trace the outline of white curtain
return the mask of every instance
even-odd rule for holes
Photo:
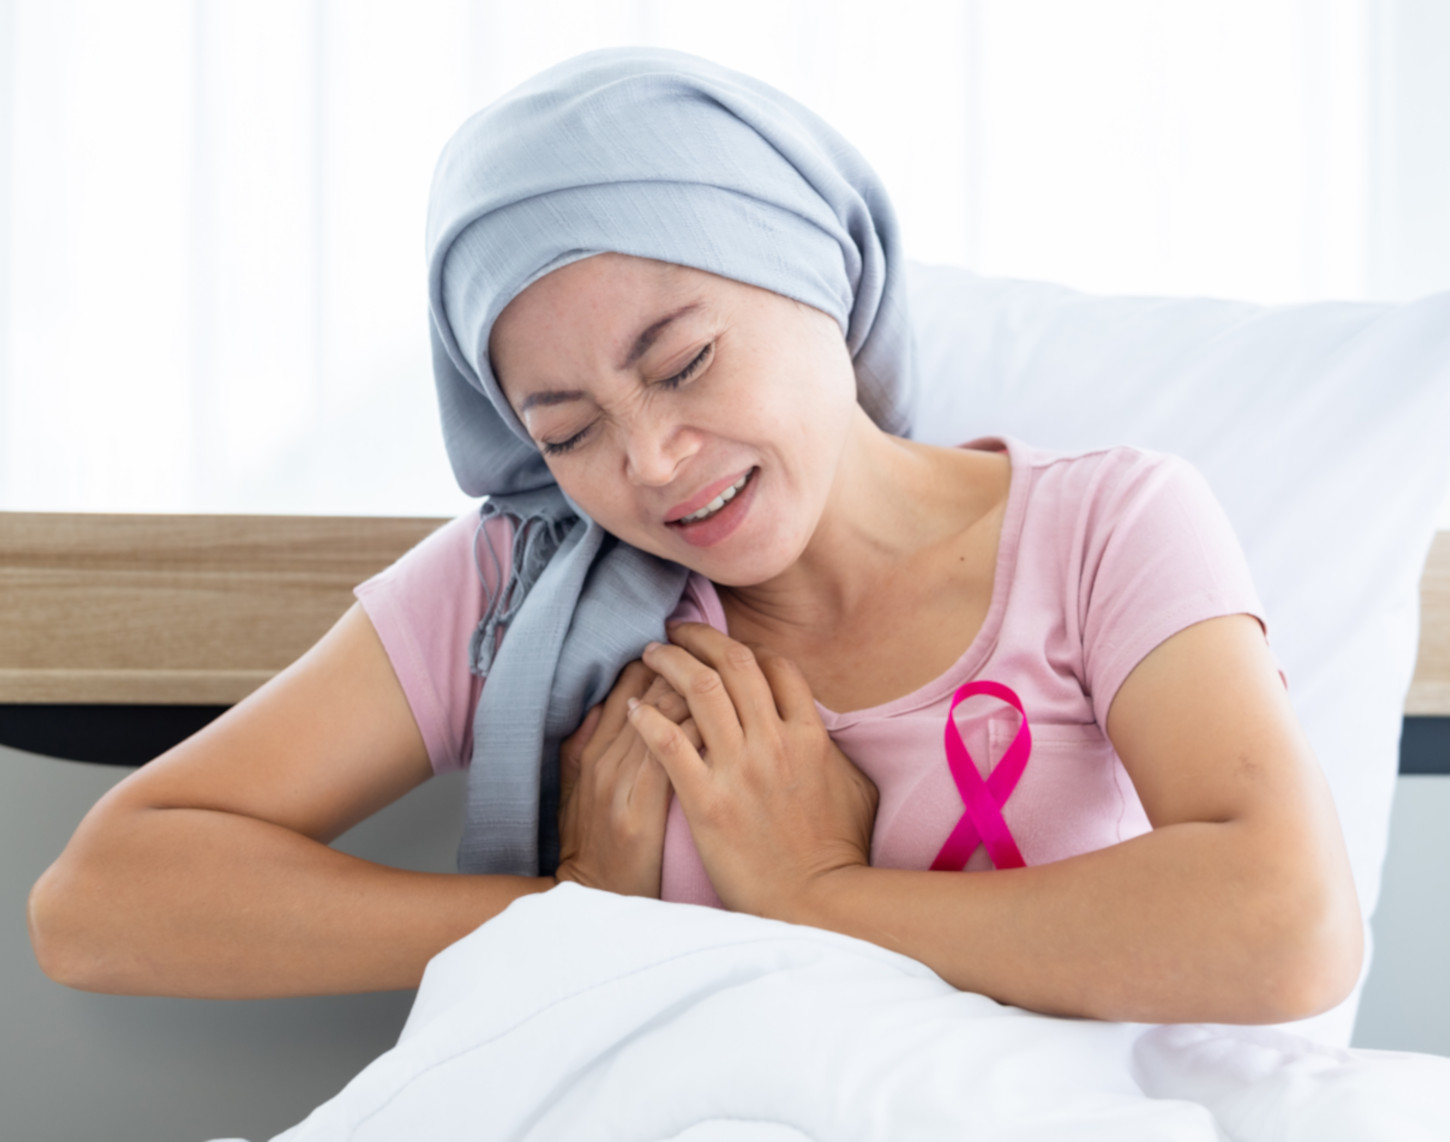
[[[438,149],[467,114],[543,67],[591,47],[631,43],[680,47],[748,71],[794,94],[838,126],[881,171],[898,207],[910,257],[1113,292],[1213,294],[1271,302],[1370,296],[1372,66],[1382,0],[739,0],[724,3],[642,0],[0,0],[0,508],[34,510],[217,511],[428,514],[460,510],[435,421],[427,348],[421,237],[427,190]]]

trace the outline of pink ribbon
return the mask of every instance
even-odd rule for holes
[[[952,774],[966,809],[930,867],[935,871],[961,871],[980,844],[984,845],[996,869],[1024,867],[1024,861],[1001,812],[1021,776],[1031,751],[1031,735],[1025,710],[1017,694],[1007,686],[991,681],[966,682],[956,691],[950,706],[944,733],[945,750]],[[985,695],[1006,701],[1022,715],[1021,725],[1002,757],[984,781],[965,746],[953,716],[958,703],[974,695]]]

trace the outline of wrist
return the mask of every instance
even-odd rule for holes
[[[865,874],[869,874],[871,870],[868,865],[851,864],[840,866],[818,874],[809,881],[777,918],[790,922],[840,932],[847,932],[846,919],[851,913],[850,900],[858,891]]]

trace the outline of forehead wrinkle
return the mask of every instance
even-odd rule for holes
[[[615,364],[616,371],[625,372],[645,355],[676,320],[708,309],[707,300],[698,296],[652,321],[636,335],[630,348]],[[526,395],[514,412],[522,421],[526,412],[534,408],[555,406],[578,400],[590,400],[590,393],[579,387],[570,386],[566,383],[556,388],[542,388]],[[550,325],[570,325],[571,302],[554,296],[549,303],[544,320]],[[676,292],[684,283],[675,283],[684,267],[663,264],[657,268],[667,283],[666,292]],[[501,368],[495,368],[501,389],[506,389]],[[491,342],[503,321],[498,321],[490,335]],[[568,273],[568,267],[559,273]]]

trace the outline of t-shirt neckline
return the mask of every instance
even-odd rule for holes
[[[980,629],[959,658],[943,674],[906,695],[875,706],[838,713],[816,701],[816,707],[826,729],[834,733],[862,721],[889,718],[936,703],[974,675],[981,668],[996,645],[1009,599],[1028,497],[1027,463],[1020,443],[1008,436],[975,437],[958,448],[1006,453],[1009,460],[1009,484],[1006,508],[999,536],[990,607]],[[697,574],[690,577],[702,611],[709,622],[728,633],[728,622],[714,584]]]

